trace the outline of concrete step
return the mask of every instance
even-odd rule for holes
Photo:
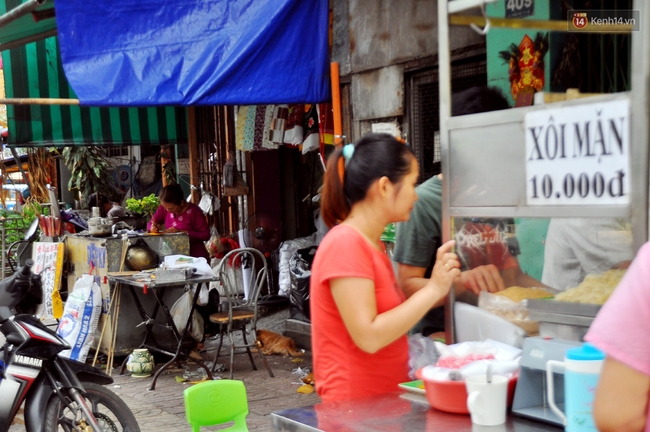
[[[295,342],[297,347],[302,348],[306,350],[311,350],[311,324],[307,322],[290,318],[285,320],[285,330],[283,334],[288,337],[292,338]]]

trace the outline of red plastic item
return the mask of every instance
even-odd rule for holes
[[[143,293],[146,294],[148,293],[148,286],[145,284],[143,287]]]
[[[416,371],[416,378],[423,380],[427,399],[431,406],[442,411],[461,414],[470,414],[467,405],[467,393],[464,381],[446,381],[432,380],[424,378],[422,372],[422,368]],[[512,406],[517,379],[517,377],[514,377],[509,380],[508,387],[508,409]]]
[[[484,354],[470,354],[466,356],[461,357],[455,356],[449,356],[439,359],[435,366],[446,368],[453,369],[459,369],[465,365],[479,360],[486,360],[495,358],[493,354]]]

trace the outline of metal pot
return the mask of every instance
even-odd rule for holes
[[[143,239],[138,239],[136,243],[128,248],[125,258],[125,264],[129,269],[139,271],[156,267],[159,262],[158,254],[152,249],[151,249]]]
[[[96,236],[106,236],[111,235],[112,231],[113,220],[109,218],[105,218],[93,217],[88,220],[88,229],[91,235]]]

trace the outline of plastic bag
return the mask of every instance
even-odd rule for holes
[[[204,306],[208,303],[209,299],[209,290],[210,288],[204,284],[201,284],[200,292],[199,293],[199,297],[197,300],[197,306]],[[192,284],[192,289],[191,287],[192,295],[194,295],[196,288],[198,284]]]
[[[317,233],[314,233],[307,237],[299,238],[291,240],[287,240],[283,242],[279,250],[279,273],[278,277],[279,293],[286,296],[290,295],[291,285],[290,261],[292,257],[297,250],[307,248],[318,244],[317,237]]]
[[[173,318],[174,323],[179,333],[183,334],[192,305],[192,295],[190,291],[186,291],[181,296],[174,304],[171,309],[170,312]],[[190,324],[191,327],[189,332],[194,339],[198,342],[203,341],[204,331],[204,321],[198,311],[194,310],[192,320]]]
[[[289,264],[291,281],[290,300],[291,307],[290,314],[291,318],[296,318],[310,322],[310,285],[311,267],[316,249],[313,245],[312,247],[297,250],[291,258]]]
[[[519,302],[515,302],[503,296],[498,296],[481,290],[479,297],[479,308],[499,316],[526,331],[527,336],[535,336],[539,334],[539,325],[538,321],[530,320],[527,305],[527,300],[523,300]]]
[[[234,187],[235,183],[235,168],[236,170],[234,158],[233,159],[230,154],[226,161],[223,167],[223,187]]]
[[[85,362],[89,350],[92,345],[99,318],[101,313],[102,303],[101,289],[94,279],[94,275],[84,274],[75,282],[73,291],[68,296],[62,317],[57,328],[57,334],[69,343],[72,348],[61,352],[62,355],[81,362]]]
[[[419,369],[426,366],[431,365],[436,363],[439,357],[439,353],[436,348],[434,340],[432,338],[423,336],[421,333],[416,333],[408,338],[409,366],[409,375],[411,379],[415,379],[415,372]]]
[[[212,226],[210,230],[211,235],[209,240],[205,244],[211,258],[215,257],[219,253],[223,252],[225,248],[221,242],[221,238],[216,227]],[[214,270],[214,265],[213,267],[211,263],[211,266]]]
[[[451,345],[447,345],[434,341],[435,348],[440,354],[438,361],[432,365],[425,366],[423,370],[423,376],[427,379],[446,381],[447,380],[457,381],[462,380],[470,376],[486,374],[488,364],[492,366],[493,374],[505,376],[509,378],[515,376],[519,373],[522,350],[513,346],[490,339],[480,342],[464,342]]]

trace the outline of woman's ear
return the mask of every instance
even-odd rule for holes
[[[377,184],[378,186],[378,192],[382,198],[388,197],[389,195],[390,188],[392,187],[392,184],[388,178],[388,177],[384,176],[379,179]]]

